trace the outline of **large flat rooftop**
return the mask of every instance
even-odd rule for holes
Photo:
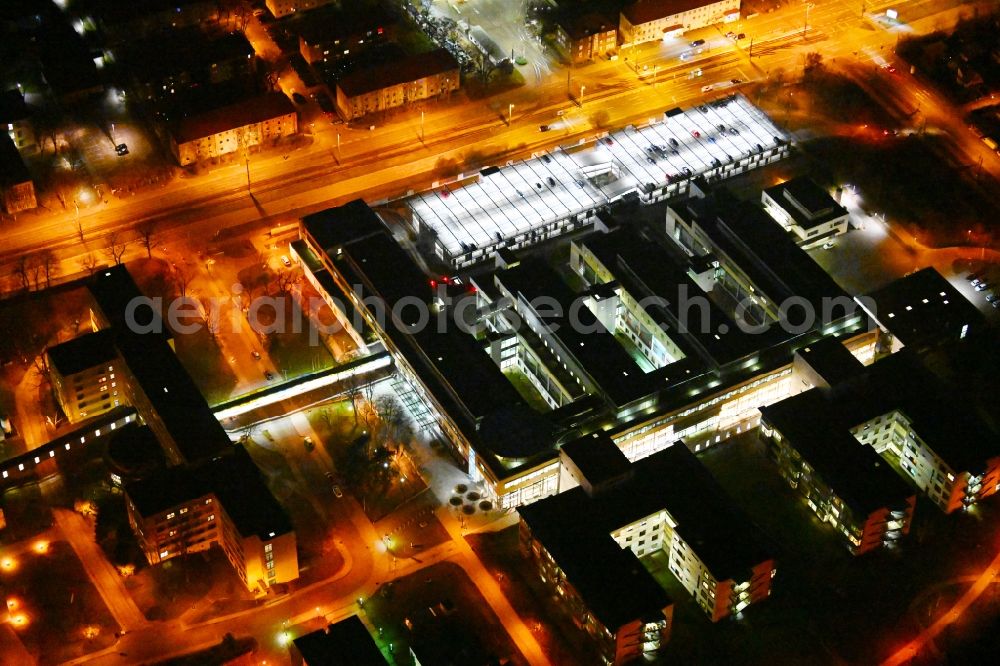
[[[740,95],[688,110],[675,109],[665,113],[661,121],[639,128],[629,126],[589,145],[557,150],[534,158],[483,170],[479,175],[408,198],[417,228],[432,230],[444,251],[452,258],[481,251],[483,260],[494,250],[515,241],[525,246],[543,239],[523,236],[564,219],[584,214],[633,192],[651,191],[711,172],[722,172],[727,165],[774,148],[788,139],[762,112]]]

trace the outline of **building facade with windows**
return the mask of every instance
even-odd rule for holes
[[[152,477],[125,486],[126,503],[130,524],[149,563],[156,564],[178,556],[206,550],[215,545],[220,547],[240,579],[248,589],[262,594],[273,585],[294,580],[299,574],[295,533],[283,509],[271,495],[258,470],[243,447],[237,446],[231,453],[199,464],[170,468]]]
[[[184,119],[178,122],[171,132],[171,149],[179,164],[185,166],[198,162],[260,147],[298,133],[298,116],[293,104],[282,93],[271,93]]]
[[[909,532],[916,501],[914,493],[897,473],[871,448],[861,444],[846,431],[825,427],[824,415],[827,406],[818,389],[813,389],[761,409],[761,430],[767,441],[770,453],[786,481],[798,492],[821,521],[828,522],[842,536],[852,554],[859,555],[882,547],[894,545]]]
[[[265,0],[266,7],[275,18],[281,18],[299,12],[310,10],[330,3],[333,0]]]
[[[368,114],[405,106],[414,102],[446,95],[459,89],[461,82],[458,63],[446,49],[437,49],[425,53],[407,57],[400,62],[391,63],[353,72],[339,80],[336,86],[336,104],[339,114],[346,120],[351,120]]]
[[[0,203],[4,212],[11,215],[27,210],[37,209],[37,204],[34,183],[14,141],[7,132],[0,132]]]
[[[659,40],[713,24],[739,20],[741,0],[639,0],[622,9],[620,16],[619,31],[619,38],[622,45],[630,45]]]
[[[598,13],[588,13],[581,16],[571,15],[557,20],[555,37],[556,42],[569,58],[572,63],[580,63],[589,61],[616,53],[618,48],[618,23]]]
[[[849,227],[850,217],[848,211],[831,196],[807,176],[801,176],[763,190],[761,201],[765,211],[787,231],[792,234],[797,244],[805,248],[817,247],[840,235],[846,233]]]
[[[113,332],[107,329],[83,335],[50,348],[46,352],[49,374],[57,400],[63,412],[72,424],[107,413],[120,405],[130,403],[125,397],[126,378],[124,365],[115,346]]]

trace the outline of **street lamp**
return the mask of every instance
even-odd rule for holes
[[[812,2],[805,2],[805,18],[803,34],[803,41],[805,41],[807,37],[808,23],[809,13],[810,9],[814,6]]]
[[[580,104],[581,108],[584,104],[585,96],[586,85],[581,85],[580,98]]]
[[[512,123],[512,115],[515,104],[511,103],[508,106],[508,119],[507,123],[510,127]]]

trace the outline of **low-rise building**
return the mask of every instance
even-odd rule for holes
[[[821,521],[828,522],[842,535],[852,553],[857,555],[895,543],[908,534],[917,498],[900,476],[872,448],[861,444],[845,430],[829,427],[826,418],[829,408],[819,389],[812,389],[761,409],[761,431],[767,439],[769,450],[781,474],[806,502]]]
[[[251,94],[256,86],[256,60],[252,46],[243,33],[234,32],[212,37],[197,28],[192,27],[158,34],[143,40],[130,42],[128,46],[118,50],[118,57],[132,81],[131,87],[139,98],[145,100],[166,100],[194,90],[200,91],[222,84],[229,84],[226,91],[242,89]]]
[[[806,249],[824,244],[831,239],[847,232],[850,218],[848,211],[836,201],[830,195],[807,176],[801,176],[766,189],[762,191],[762,203],[765,209],[784,229],[792,234],[798,244]]]
[[[335,6],[331,5],[313,11],[283,27],[289,34],[297,36],[301,55],[309,63],[332,63],[359,53],[372,46],[391,42],[395,37],[398,27],[397,18],[380,6],[368,7]]]
[[[336,85],[336,102],[338,111],[344,119],[349,120],[371,113],[383,111],[407,105],[414,102],[447,94],[459,89],[460,83],[459,64],[446,49],[437,49],[432,51],[409,57],[402,61],[377,66],[353,72],[342,78]]]
[[[37,142],[36,135],[30,121],[31,112],[25,102],[23,94],[17,88],[0,92],[0,132],[5,129],[19,151],[34,147]]]
[[[46,352],[50,378],[57,399],[68,420],[74,423],[106,413],[127,402],[125,395],[125,377],[121,359],[115,344],[113,331],[106,329],[77,337],[71,340],[49,348]]]
[[[622,9],[620,17],[619,38],[622,45],[630,45],[659,40],[717,23],[739,20],[741,0],[638,0]]]
[[[892,282],[857,299],[859,303],[888,337],[884,350],[894,352],[905,346],[915,349],[928,349],[945,343],[960,341],[984,328],[987,323],[983,314],[946,279],[932,267],[927,267]]]
[[[11,215],[37,207],[34,183],[28,170],[12,138],[5,132],[0,132],[0,201],[4,212]]]
[[[618,26],[616,22],[598,13],[591,12],[581,15],[572,14],[558,19],[556,25],[556,42],[560,46],[572,63],[581,63],[616,53],[618,46]]]
[[[265,0],[265,4],[272,15],[276,18],[280,18],[294,13],[308,10],[323,6],[333,1],[331,0]]]
[[[183,166],[264,145],[298,133],[298,116],[294,105],[282,93],[271,93],[180,120],[171,131],[171,149],[179,164]]]
[[[289,647],[290,657],[292,666],[385,666],[389,663],[385,658],[372,636],[358,615],[353,615],[345,619],[294,639]]]
[[[271,494],[259,471],[242,446],[238,446],[230,453],[195,464],[169,468],[146,479],[125,485],[126,503],[130,524],[149,563],[156,564],[177,556],[209,549],[213,545],[220,546],[242,582],[248,589],[263,593],[271,586],[296,579],[299,573],[295,533],[286,513]]]
[[[219,18],[220,0],[136,0],[132,2],[121,2],[117,0],[85,0],[84,3],[73,2],[73,8],[78,9],[77,5],[82,4],[81,8],[86,14],[86,20],[95,22],[100,28],[101,32],[113,42],[125,42],[166,30],[195,26],[202,26],[217,22]]]

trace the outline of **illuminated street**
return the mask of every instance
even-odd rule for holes
[[[995,2],[965,0],[333,0],[11,0],[0,5],[0,513],[0,664],[509,665],[956,663],[987,650],[1000,615],[994,587],[1000,573],[1000,402],[1000,232],[1000,17]]]

